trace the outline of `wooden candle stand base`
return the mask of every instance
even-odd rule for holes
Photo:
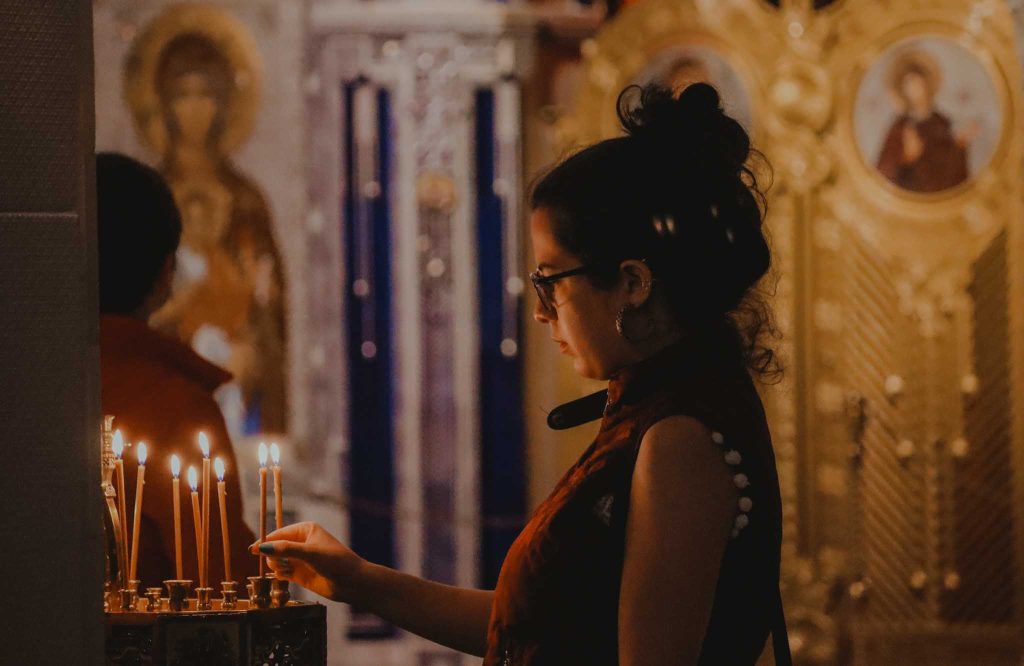
[[[213,600],[213,611],[194,611],[196,599],[188,599],[190,610],[169,613],[165,599],[160,611],[106,612],[106,663],[112,665],[145,664],[202,664],[206,666],[246,666],[267,664],[292,665],[326,665],[326,607],[317,603],[291,602],[281,608],[255,609],[245,600],[238,600],[236,610],[223,610],[218,599]]]

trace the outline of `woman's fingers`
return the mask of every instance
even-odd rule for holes
[[[301,558],[308,554],[309,549],[307,544],[299,542],[280,540],[269,540],[262,543],[250,545],[250,551],[254,554],[261,554],[271,557],[297,557]]]
[[[267,541],[275,540],[283,540],[299,542],[305,542],[316,527],[316,523],[306,521],[285,526],[268,534],[266,538]]]
[[[269,567],[277,574],[288,579],[294,572],[291,562],[288,558],[280,557],[268,557],[267,560]]]

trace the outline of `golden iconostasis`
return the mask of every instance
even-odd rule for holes
[[[573,103],[553,121],[551,131],[568,147],[615,134],[614,99],[624,84],[649,80],[713,82],[722,92],[727,108],[748,127],[774,168],[768,219],[776,256],[776,311],[787,372],[782,384],[766,388],[786,504],[785,591],[795,651],[803,663],[1012,664],[1020,659],[1022,455],[1024,448],[1024,230],[1021,226],[1020,70],[1013,21],[1006,4],[993,2],[836,2],[816,10],[810,3],[715,2],[690,3],[650,0],[630,7],[581,47],[583,62]]]

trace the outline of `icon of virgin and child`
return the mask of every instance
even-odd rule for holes
[[[259,62],[250,38],[233,18],[210,8],[186,6],[159,16],[137,39],[125,67],[126,96],[142,140],[159,155],[158,167],[172,189],[182,217],[182,239],[177,255],[173,297],[151,319],[149,324],[190,344],[200,355],[230,371],[235,379],[216,395],[232,436],[285,431],[285,298],[283,266],[274,235],[269,208],[257,185],[234,164],[230,152],[241,144],[252,129],[259,99]]]

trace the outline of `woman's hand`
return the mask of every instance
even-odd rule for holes
[[[250,546],[250,552],[266,555],[270,567],[278,577],[294,582],[320,595],[335,601],[352,603],[355,585],[366,562],[315,522],[303,522],[284,527],[267,535],[267,540],[261,544],[257,543]]]
[[[252,544],[250,551],[267,555],[272,570],[281,578],[292,581],[327,598],[354,605],[406,630],[456,650],[483,657],[486,650],[487,627],[493,604],[493,591],[458,588],[426,580],[365,561],[314,522],[303,522],[272,532],[262,544]]]

